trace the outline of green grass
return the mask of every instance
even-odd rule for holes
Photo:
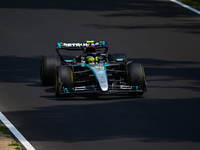
[[[9,132],[9,131],[5,126],[1,125],[0,126],[0,132],[2,132],[4,134],[8,135],[8,137],[10,137]],[[14,149],[21,150],[21,147],[20,146],[17,142],[13,141],[12,140],[11,144],[8,145],[11,146],[16,146],[16,148]]]
[[[11,146],[16,146],[16,148],[14,149],[21,150],[21,148],[19,144],[17,142],[13,141],[12,142],[12,143],[8,145]]]
[[[5,127],[1,125],[0,126],[0,130],[3,134],[7,134],[8,135],[9,134],[9,130]]]
[[[200,9],[200,0],[180,0],[180,1],[193,7],[197,9]]]

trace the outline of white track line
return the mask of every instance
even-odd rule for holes
[[[176,0],[170,0],[170,1],[182,6],[183,7],[184,7],[200,15],[200,11],[197,10],[187,5],[180,2]]]
[[[0,119],[4,124],[15,136],[27,150],[35,150],[35,149],[24,137],[12,124],[0,111]]]

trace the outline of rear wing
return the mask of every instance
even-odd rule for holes
[[[76,43],[68,43],[58,42],[56,45],[56,51],[58,51],[62,49],[67,50],[83,50],[88,46],[95,46],[97,50],[100,50],[101,48],[105,48],[104,54],[105,53],[108,51],[108,43],[105,41],[84,41],[86,42]]]

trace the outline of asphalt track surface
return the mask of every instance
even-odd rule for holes
[[[0,110],[33,146],[37,150],[53,150],[57,149],[76,150],[152,150],[192,150],[200,150],[200,51],[200,16],[172,2],[163,0],[111,0],[107,1],[77,0],[32,0],[28,1],[22,0],[15,1],[3,0],[0,5]],[[142,63],[145,68],[148,85],[148,92],[142,97],[132,97],[127,94],[102,95],[98,96],[89,94],[85,95],[74,95],[69,98],[55,98],[53,87],[41,87],[39,76],[39,61],[41,56],[45,54],[56,54],[55,43],[59,41],[68,42],[79,42],[90,39],[105,40],[109,45],[109,53],[124,52],[134,62]],[[81,52],[66,52],[66,57],[71,58]]]

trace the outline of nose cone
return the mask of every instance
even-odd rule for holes
[[[108,91],[108,83],[103,83],[101,84],[100,82],[100,87],[102,91]]]
[[[103,91],[107,91],[108,89],[108,83],[106,74],[103,66],[99,67],[94,69],[97,79],[99,83],[100,89]]]

